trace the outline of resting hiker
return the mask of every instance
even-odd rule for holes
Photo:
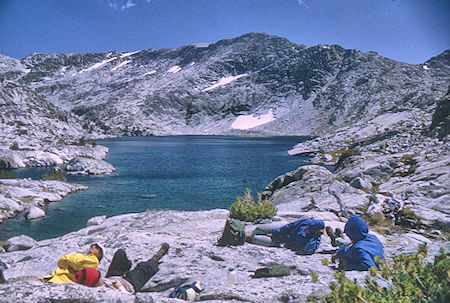
[[[76,272],[85,268],[97,268],[100,261],[105,253],[105,249],[102,245],[98,244],[92,244],[89,249],[88,254],[78,253],[72,253],[64,256],[60,258],[57,264],[58,268],[50,274],[42,278],[48,282],[57,283],[76,283]]]
[[[103,285],[107,287],[116,289],[130,294],[134,294],[142,289],[145,284],[158,270],[158,261],[168,252],[169,244],[163,243],[157,253],[147,261],[138,263],[134,269],[130,271],[131,266],[131,262],[127,257],[126,252],[122,249],[117,250],[112,260],[105,278],[101,278],[100,272],[94,268],[86,268],[77,272],[76,277],[76,281],[77,283],[92,287],[97,287]]]
[[[362,271],[367,270],[372,267],[377,267],[374,261],[375,257],[380,257],[383,262],[383,245],[376,236],[368,233],[368,226],[360,216],[355,215],[350,217],[345,226],[344,231],[350,239],[352,243],[337,250],[335,254],[333,254],[331,260],[332,262],[339,261],[339,268],[345,270],[358,270]]]
[[[248,240],[251,243],[266,246],[278,247],[281,243],[285,247],[295,251],[299,254],[306,254],[304,255],[312,254],[319,246],[324,229],[324,223],[322,220],[308,219],[302,219],[286,224],[283,222],[276,222],[265,224],[260,224],[252,233]]]

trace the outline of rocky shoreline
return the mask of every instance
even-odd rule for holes
[[[46,167],[55,166],[69,174],[76,174],[83,175],[92,174],[97,175],[110,174],[116,170],[111,164],[104,161],[108,151],[107,147],[98,145],[74,146],[52,145],[38,149],[27,147],[20,145],[17,150],[13,150],[4,148],[0,148],[0,162],[4,168],[10,169],[28,167]],[[15,216],[22,211],[32,212],[33,214],[27,215],[27,219],[34,219],[45,216],[45,212],[38,208],[48,203],[59,201],[69,194],[81,190],[87,190],[86,186],[54,180],[8,179],[0,179],[0,223],[4,220]]]

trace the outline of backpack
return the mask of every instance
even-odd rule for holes
[[[245,240],[245,227],[244,223],[236,219],[229,218],[226,223],[224,229],[223,233],[217,244],[218,246],[222,246],[233,245],[233,246],[240,245],[244,244]]]
[[[252,277],[254,278],[275,277],[285,276],[290,275],[291,271],[289,267],[283,265],[275,264],[274,264],[267,267],[257,269]]]
[[[169,298],[176,298],[185,300],[191,302],[195,301],[195,300],[200,292],[203,291],[203,287],[201,283],[202,282],[196,282],[177,287],[169,294]]]

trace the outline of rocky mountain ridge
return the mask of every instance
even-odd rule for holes
[[[449,80],[450,50],[420,65],[414,65],[393,61],[371,52],[365,53],[355,50],[348,50],[336,45],[320,45],[309,47],[292,43],[283,38],[264,34],[251,33],[236,38],[228,39],[205,45],[188,45],[176,49],[146,50],[128,53],[112,52],[90,54],[33,54],[26,57],[20,62],[23,72],[16,71],[2,76],[33,89],[52,103],[79,116],[85,121],[96,124],[109,134],[118,135],[141,134],[145,135],[204,134],[315,135],[357,122],[367,122],[386,112],[400,112],[415,108],[430,110],[434,106],[433,102],[445,94]],[[250,130],[233,128],[233,124],[240,115],[259,117],[268,114],[271,109],[274,114],[273,121]]]

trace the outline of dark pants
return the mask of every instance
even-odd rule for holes
[[[145,284],[158,270],[158,263],[154,260],[149,260],[144,262],[140,262],[133,270],[129,271],[131,267],[131,261],[127,258],[126,253],[123,249],[116,250],[116,252],[112,260],[106,275],[107,278],[111,276],[121,276],[127,280],[133,285],[136,292],[140,291]]]

